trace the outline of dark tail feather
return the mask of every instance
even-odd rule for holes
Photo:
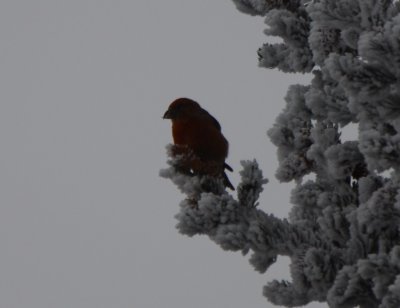
[[[231,166],[226,163],[224,163],[224,169],[226,169],[230,171],[231,172],[233,172],[233,170]]]
[[[225,186],[231,189],[231,190],[235,190],[234,186],[232,184],[229,179],[227,175],[224,170],[223,174],[223,178]],[[224,169],[226,169],[231,172],[233,171],[233,168],[231,166],[224,162]]]
[[[227,176],[225,172],[223,172],[223,177],[224,185],[232,190],[235,190],[234,186],[232,184]]]

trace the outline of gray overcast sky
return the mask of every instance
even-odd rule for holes
[[[174,218],[182,196],[169,181],[158,177],[159,169],[166,166],[165,145],[171,142],[170,123],[160,118],[170,102],[177,97],[186,96],[196,100],[219,120],[231,145],[229,161],[236,173],[230,176],[236,186],[238,180],[239,160],[256,158],[270,181],[263,194],[260,208],[281,217],[288,215],[290,185],[277,183],[273,175],[277,165],[275,151],[265,134],[284,105],[283,98],[289,83],[307,83],[308,76],[287,75],[257,67],[257,49],[265,40],[263,19],[239,13],[230,0],[173,0],[167,1],[129,0],[2,0],[0,4],[0,139],[1,143],[0,164],[0,308],[35,308],[216,307],[272,307],[262,295],[263,284],[274,278],[288,278],[287,260],[281,260],[265,275],[257,274],[240,253],[225,252],[205,237],[188,238],[177,233]],[[326,307],[319,303],[308,307]]]

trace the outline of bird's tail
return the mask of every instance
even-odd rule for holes
[[[223,174],[224,185],[232,190],[236,190],[235,189],[233,185],[230,181],[228,177],[224,171]]]
[[[224,169],[226,169],[230,171],[231,172],[233,172],[233,168],[231,166],[224,162]]]
[[[225,171],[224,170],[222,174],[223,176],[224,185],[232,190],[236,190],[235,189],[233,185],[230,181]],[[230,171],[231,173],[233,170],[231,166],[230,166],[226,163],[224,163],[224,169],[226,169]]]

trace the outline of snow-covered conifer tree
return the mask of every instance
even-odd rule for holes
[[[295,181],[296,185],[291,194],[292,207],[288,220],[281,220],[257,208],[257,200],[266,182],[255,161],[243,161],[237,199],[226,192],[221,182],[209,178],[179,173],[179,157],[170,157],[170,168],[160,171],[163,177],[170,178],[187,197],[180,205],[180,211],[177,216],[179,232],[187,235],[206,234],[224,249],[251,253],[250,262],[257,271],[265,272],[280,254],[291,259],[291,281],[272,281],[264,287],[264,294],[272,303],[290,307],[304,305],[312,301],[327,302],[330,307],[400,307],[400,50],[400,2],[395,0],[233,0],[238,9],[248,14],[264,16],[268,27],[265,34],[282,38],[282,43],[263,45],[258,52],[260,66],[290,73],[312,73],[314,77],[308,86],[294,85],[289,88],[286,98],[286,106],[268,131],[268,136],[277,147],[279,164],[276,176],[282,182]],[[358,127],[358,140],[346,141],[341,140],[341,129],[351,123]],[[304,176],[314,174],[314,180],[303,180]]]

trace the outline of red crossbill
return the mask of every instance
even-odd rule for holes
[[[186,168],[196,174],[208,175],[222,178],[226,187],[235,190],[225,173],[225,169],[232,171],[232,168],[224,162],[228,155],[229,144],[225,137],[223,136],[219,122],[196,102],[187,98],[179,98],[172,102],[162,118],[172,120],[172,133],[174,144],[176,145],[175,154],[185,154],[186,158],[184,164]]]

